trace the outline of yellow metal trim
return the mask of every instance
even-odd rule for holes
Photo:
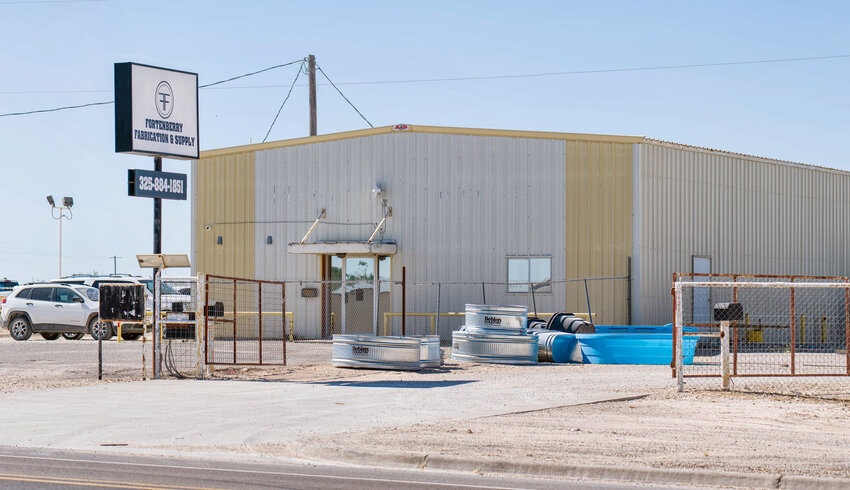
[[[414,132],[440,134],[485,136],[524,138],[549,139],[554,139],[578,141],[594,141],[614,143],[640,143],[644,141],[644,136],[611,135],[576,133],[511,130],[468,128],[413,125],[410,130]]]
[[[205,151],[200,152],[200,159],[232,154],[257,151],[301,145],[348,139],[372,135],[391,133],[394,126],[384,126],[368,129],[343,132],[284,140],[255,144],[245,145]]]
[[[407,130],[397,132],[402,133],[413,132],[439,134],[483,136],[546,139],[555,139],[577,141],[587,141],[617,143],[641,143],[646,139],[642,136],[610,135],[575,133],[510,130],[414,125],[409,125]],[[395,126],[391,125],[367,129],[351,131],[247,145],[204,151],[200,152],[200,160],[208,158],[231,154],[257,151],[316,143],[342,140],[374,135],[392,133]]]

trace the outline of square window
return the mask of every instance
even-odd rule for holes
[[[551,293],[551,257],[508,257],[508,292],[513,293],[530,293],[533,287],[535,293]]]

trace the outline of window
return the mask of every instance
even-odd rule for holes
[[[52,294],[53,288],[47,287],[42,287],[40,288],[33,288],[29,299],[33,300],[42,301],[51,301]]]
[[[540,293],[551,293],[551,257],[507,257],[508,273],[508,292],[517,293],[530,293],[533,286],[535,294]]]
[[[55,288],[55,292],[54,301],[60,303],[72,303],[74,298],[79,296],[70,289],[66,288]]]
[[[33,288],[26,288],[22,290],[14,297],[18,298],[23,299],[28,299],[31,293],[32,289]]]

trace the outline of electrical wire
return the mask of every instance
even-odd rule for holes
[[[276,115],[271,124],[265,136],[262,141],[264,143],[267,139],[282,110],[284,106],[289,99],[291,95],[293,89],[302,71],[304,64],[303,60],[302,63],[298,70],[294,79],[285,98],[279,108]]]
[[[55,108],[26,111],[0,114],[0,117],[6,117],[27,115],[52,112],[96,106],[112,104],[114,100],[97,102],[78,105],[64,106]],[[240,75],[223,80],[199,86],[199,88],[207,88],[242,78],[251,76],[271,70],[288,66],[297,63],[303,63],[303,59],[277,65],[253,72]]]
[[[340,90],[330,79],[319,65],[316,65],[316,67],[328,81],[337,91],[343,98],[371,128],[375,128],[374,127],[353,104]]]
[[[850,58],[850,54],[837,55],[751,60],[711,63],[668,65],[570,71],[548,72],[532,74],[518,74],[483,76],[446,77],[442,78],[385,80],[356,82],[341,82],[337,84],[330,81],[325,73],[317,66],[325,77],[338,92],[338,86],[353,85],[373,85],[448,82],[528,78],[590,74],[683,69],[779,63],[840,59]],[[107,101],[71,106],[67,106],[49,109],[0,114],[0,117],[17,116],[81,108],[93,106],[110,104],[115,101]],[[108,90],[77,90],[75,91],[14,91],[0,92],[0,95],[80,93],[108,92]],[[304,61],[302,59],[229,79],[201,86],[199,88],[207,88],[272,69],[291,65]],[[216,87],[216,89],[249,89],[282,88],[286,85],[259,85],[255,86]]]
[[[302,65],[305,60],[301,59],[282,64],[277,65],[253,72],[237,76],[227,79],[199,86],[199,88],[206,88],[214,86],[239,79],[259,74],[268,71],[292,65],[298,63],[302,63]]]
[[[66,106],[48,109],[35,110],[22,112],[16,112],[10,113],[0,114],[0,117],[17,116],[34,114],[43,113],[53,112],[71,109],[75,109],[88,107],[93,106],[106,105],[114,103],[114,101],[107,101],[103,102],[88,103],[80,105]]]

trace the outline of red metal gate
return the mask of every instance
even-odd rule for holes
[[[210,365],[286,365],[286,303],[284,282],[259,280],[212,275],[205,275],[205,311],[204,320],[205,342],[205,364]]]

